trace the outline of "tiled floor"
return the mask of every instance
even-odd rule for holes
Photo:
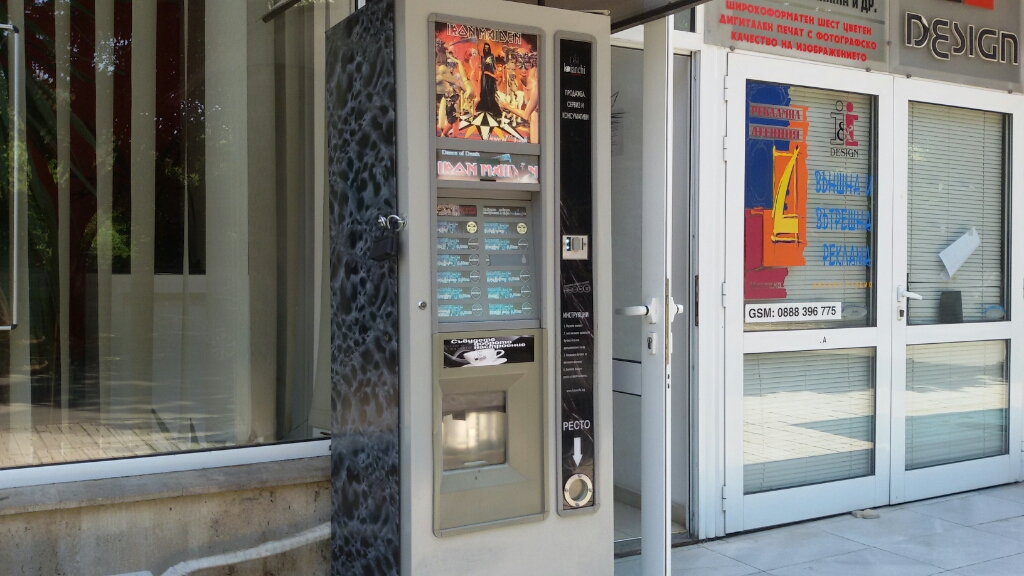
[[[744,576],[753,574],[847,576],[927,576],[938,574],[953,576],[1024,576],[1024,482],[964,494],[878,509],[881,517],[873,520],[859,519],[846,515],[764,531],[741,535],[674,549],[672,557],[672,574],[678,576]],[[640,576],[639,556],[616,560],[615,576]]]
[[[621,501],[614,501],[614,516],[615,540],[622,540],[634,538],[639,538],[641,533],[641,515],[639,509]],[[672,522],[672,529],[673,533],[680,533],[684,531],[684,527],[676,522]]]

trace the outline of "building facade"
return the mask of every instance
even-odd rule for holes
[[[605,17],[543,7],[543,2],[394,1],[395,216],[410,224],[398,237],[388,392],[371,401],[375,413],[350,392],[344,373],[365,352],[333,328],[344,283],[362,281],[332,257],[332,234],[346,231],[338,185],[332,184],[332,141],[344,130],[332,118],[345,36],[339,32],[356,3],[322,0],[5,1],[6,145],[0,254],[0,564],[25,566],[20,574],[159,572],[179,562],[288,537],[334,518],[334,539],[239,565],[236,573],[326,573],[331,557],[385,558],[383,573],[522,573],[584,566],[611,575],[614,556],[640,553],[646,574],[666,574],[673,544],[1024,480],[1024,242],[1011,223],[1022,218],[1024,76],[1020,64],[1021,4],[1013,0],[717,0],[613,33]],[[445,327],[461,288],[437,285],[441,203],[457,229],[466,214],[455,213],[501,195],[506,211],[494,219],[521,217],[537,266],[531,291],[495,295],[517,323]],[[500,410],[477,408],[503,430],[500,454],[447,450],[440,423],[466,422],[466,407],[443,404],[446,333],[473,328],[473,339],[508,326],[505,336],[528,337],[538,356],[512,362],[514,345],[461,364],[540,366],[535,437],[516,436],[505,388]],[[443,508],[449,462],[493,473],[517,443],[535,442],[537,507],[446,523],[463,504]],[[375,471],[393,489],[372,551],[339,549],[367,527],[354,524],[345,490],[366,481],[337,471],[337,457],[360,464],[351,440],[384,422],[396,465]],[[590,418],[566,416],[566,276],[591,272]],[[568,230],[555,196],[576,185],[561,179],[573,105],[592,115],[593,230]],[[464,107],[487,88],[521,141],[495,143],[476,123],[481,144],[452,143]],[[532,52],[507,50],[488,65],[485,53],[462,56],[457,30],[436,27],[462,21],[533,36]],[[556,53],[591,42],[592,100],[574,87],[575,105],[557,99]],[[539,159],[516,181],[498,165],[470,186],[449,159],[480,151]],[[593,249],[591,271],[564,264],[581,245],[557,245],[565,237],[584,238]],[[501,64],[506,86],[488,87],[471,69]],[[558,62],[557,70],[580,76],[578,60]]]

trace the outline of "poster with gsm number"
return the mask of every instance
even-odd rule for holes
[[[744,205],[744,324],[747,331],[811,328],[869,326],[874,324],[874,275],[876,164],[874,141],[874,97],[866,95],[752,81],[746,85]]]

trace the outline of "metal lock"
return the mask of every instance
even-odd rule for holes
[[[381,229],[381,235],[372,242],[370,253],[370,258],[378,262],[397,261],[400,247],[399,243],[398,232],[404,228],[406,223],[406,220],[394,214],[389,216],[380,216],[377,221]]]

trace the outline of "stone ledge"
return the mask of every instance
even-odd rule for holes
[[[194,470],[4,489],[0,490],[0,516],[55,510],[101,506],[180,497],[324,482],[330,480],[330,456],[308,458]]]

